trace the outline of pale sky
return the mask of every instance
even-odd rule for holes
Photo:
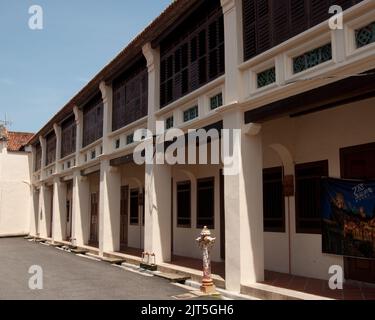
[[[0,0],[0,120],[4,120],[5,116],[13,122],[9,130],[36,132],[61,108],[97,73],[111,60],[140,32],[167,7],[171,0],[35,0]],[[31,16],[28,11],[31,5],[40,5],[43,9],[43,30],[30,30],[29,25],[29,20]]]

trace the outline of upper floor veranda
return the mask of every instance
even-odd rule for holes
[[[30,142],[33,147],[33,182],[38,183],[58,175],[69,175],[74,168],[85,168],[98,164],[103,157],[114,158],[131,154],[136,144],[133,137],[135,129],[154,128],[155,120],[164,121],[166,128],[176,127],[184,130],[202,127],[222,120],[222,114],[230,109],[239,109],[244,112],[260,107],[281,99],[375,68],[375,1],[370,0],[176,0],[102,70],[37,133]],[[333,5],[340,5],[344,10],[342,29],[331,29],[328,23],[329,9]]]

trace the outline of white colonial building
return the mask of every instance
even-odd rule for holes
[[[161,267],[184,263],[185,272],[201,255],[195,240],[203,226],[208,226],[217,238],[212,254],[214,273],[220,273],[226,288],[234,291],[264,280],[265,270],[322,279],[329,278],[328,270],[331,265],[343,265],[347,279],[375,281],[375,266],[372,260],[360,261],[322,253],[319,180],[323,176],[375,179],[375,0],[300,1],[226,0],[176,0],[54,116],[29,142],[33,149],[31,180],[33,187],[30,234],[58,242],[71,241],[77,246],[95,251],[100,255],[137,256],[143,251],[155,254],[156,263]],[[133,162],[134,130],[145,128],[155,132],[155,121],[164,121],[167,128],[194,129],[209,128],[242,130],[239,147],[242,170],[239,174],[224,176],[222,164],[194,165],[137,165]],[[344,8],[343,28],[332,30],[329,26],[329,7],[336,4]]]

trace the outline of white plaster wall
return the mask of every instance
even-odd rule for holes
[[[289,149],[295,164],[329,159],[329,176],[334,177],[340,177],[340,164],[339,149],[344,147],[375,142],[375,129],[374,125],[375,113],[375,99],[367,100],[296,118],[284,118],[268,122],[264,125],[262,130],[264,151],[264,167],[267,168],[281,165],[281,161],[276,152],[268,146],[275,144],[281,144]],[[338,256],[321,254],[321,235],[295,234],[295,216],[294,197],[290,197],[291,235],[291,260],[292,274],[325,279],[329,279],[328,268],[334,264],[343,266],[343,258]],[[288,249],[288,233],[271,233],[265,232],[265,269],[280,272],[288,272],[289,268]],[[288,222],[286,218],[286,229],[288,232]],[[288,210],[286,205],[286,217],[288,214]]]
[[[121,186],[129,186],[129,193],[131,189],[137,189],[141,192],[144,187],[145,183],[145,170],[144,166],[140,166],[133,164],[128,164],[121,167],[121,173],[122,177]],[[128,206],[128,246],[131,248],[144,249],[144,227],[141,222],[142,214],[142,209],[143,208],[139,207],[139,225],[130,225],[130,199],[129,197]]]
[[[0,151],[0,236],[24,234],[28,234],[30,225],[30,188],[29,165],[29,158],[27,153],[21,152],[7,152],[5,148]]]
[[[173,207],[173,254],[180,256],[190,257],[200,259],[202,258],[202,253],[195,240],[199,235],[201,231],[201,228],[197,228],[197,205],[196,201],[197,197],[197,179],[214,177],[215,181],[214,207],[215,213],[214,222],[216,227],[211,231],[216,238],[216,242],[211,252],[211,257],[213,261],[221,261],[220,252],[220,196],[220,165],[178,165],[173,168],[173,196],[174,200]],[[191,228],[181,228],[177,227],[177,182],[191,180]]]

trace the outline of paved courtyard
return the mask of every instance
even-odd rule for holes
[[[18,238],[0,239],[0,299],[19,299],[24,300],[47,299],[66,299],[70,300],[81,299],[149,299],[158,300],[173,299],[172,296],[187,293],[185,289],[176,286],[158,277],[148,277],[113,266],[104,262],[94,261],[52,248]],[[30,279],[33,275],[28,273],[29,268],[34,265],[42,266],[43,272],[43,290],[30,290],[28,284]]]

